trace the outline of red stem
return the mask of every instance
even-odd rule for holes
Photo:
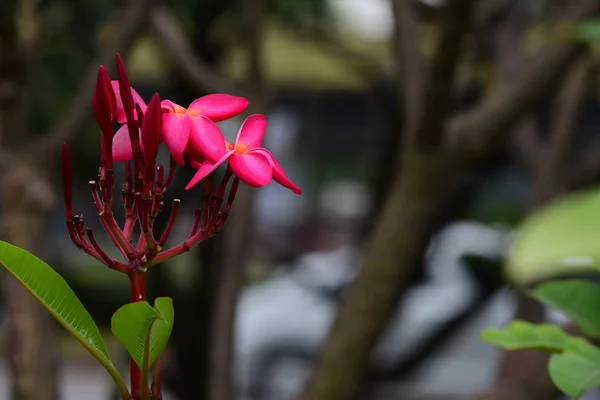
[[[89,240],[89,242],[95,251],[98,256],[100,257],[102,262],[108,266],[108,267],[127,274],[129,270],[125,264],[121,263],[107,255],[97,242],[92,230],[89,226],[86,230]]]
[[[125,237],[128,241],[132,239],[131,238],[136,221],[136,217],[134,216],[127,216],[126,219],[123,230],[123,233]]]
[[[154,364],[152,373],[153,379],[151,386],[151,400],[162,400],[161,383],[161,358],[159,354]]]
[[[131,302],[145,301],[146,297],[146,279],[145,272],[134,270],[129,273],[130,282]],[[130,361],[131,396],[132,400],[140,400],[141,390],[141,370],[131,358]]]
[[[162,235],[159,240],[158,245],[161,249],[164,246],[169,236],[175,221],[179,207],[180,203],[180,199],[174,199],[172,205],[170,217],[166,227]]]

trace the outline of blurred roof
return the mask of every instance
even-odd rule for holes
[[[336,40],[335,44],[328,43],[313,37],[296,33],[277,22],[271,20],[264,28],[264,59],[263,64],[267,81],[276,86],[323,90],[363,90],[369,87],[371,83],[370,78],[375,79],[380,76],[381,71],[372,70],[372,76],[365,76],[365,65],[385,65],[388,60],[389,46],[384,42],[362,42],[353,37],[344,36],[326,39],[327,41]],[[235,46],[224,58],[221,66],[224,73],[234,79],[241,79],[245,71],[245,52],[241,46]],[[342,46],[345,50],[338,52],[333,52],[331,46]]]

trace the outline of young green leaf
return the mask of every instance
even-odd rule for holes
[[[536,325],[525,321],[512,321],[505,330],[489,329],[485,330],[481,335],[482,340],[499,346],[508,350],[529,349],[538,349],[550,352],[561,352],[566,347],[570,337],[561,329],[555,325],[545,324]]]
[[[149,355],[148,362],[150,366],[165,348],[171,333],[174,320],[174,312],[171,298],[156,298],[154,308],[148,303],[144,301],[127,304],[118,309],[113,316],[111,322],[111,327],[114,334],[123,344],[136,364],[141,368],[143,367],[146,338],[150,329],[150,334],[148,354]]]
[[[173,303],[172,298],[160,297],[155,299],[155,303],[154,308],[160,318],[154,322],[151,332],[149,354],[149,364],[152,365],[157,358],[164,350],[167,344],[171,334],[174,322],[174,312]]]
[[[600,386],[600,349],[593,345],[583,339],[577,338],[571,338],[568,345],[562,354],[553,354],[549,363],[549,372],[553,381],[561,391],[571,397],[578,398],[587,391],[596,387]]]
[[[518,285],[528,285],[545,279],[569,275],[585,273],[596,273],[600,264],[600,247],[596,241],[600,234],[600,190],[595,189],[564,197],[533,213],[524,222],[513,239],[509,252],[505,271],[509,279]]]
[[[561,312],[565,314],[574,320],[584,333],[592,337],[600,338],[600,285],[587,280],[577,279],[568,279],[548,282],[540,285],[530,292],[530,295],[549,307]]]
[[[592,18],[580,22],[574,25],[571,29],[570,35],[572,39],[583,42],[588,43],[600,43],[600,18]]]
[[[113,315],[111,321],[111,328],[113,333],[126,348],[131,357],[141,369],[143,365],[143,357],[146,338],[153,322],[160,317],[148,302],[143,301],[126,304],[119,308]]]
[[[47,264],[28,252],[16,246],[0,241],[0,264],[5,268],[22,284],[29,290],[32,294],[52,315],[55,319],[73,335],[108,372],[115,382],[123,399],[130,399],[128,389],[111,361],[99,330],[88,312],[64,279]]]

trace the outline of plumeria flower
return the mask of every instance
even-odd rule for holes
[[[297,194],[301,194],[302,190],[289,179],[280,165],[269,151],[260,147],[267,127],[267,121],[265,116],[260,114],[253,114],[246,119],[238,132],[235,144],[225,141],[222,135],[218,134],[214,129],[205,129],[202,135],[193,134],[190,138],[190,146],[204,156],[195,175],[185,188],[190,189],[207,176],[221,164],[227,160],[232,171],[240,180],[253,187],[261,187],[267,185],[273,180]]]
[[[187,109],[168,100],[162,100],[161,105],[163,116],[160,142],[164,140],[171,154],[179,166],[184,165],[183,154],[190,152],[189,156],[198,159],[203,155],[195,152],[195,147],[188,148],[187,144],[192,131],[201,136],[203,128],[211,122],[217,122],[225,120],[237,115],[244,111],[248,104],[248,100],[241,97],[225,94],[211,94],[196,99]],[[113,158],[117,161],[130,161],[133,157],[127,125],[123,125],[117,131],[113,140]],[[117,122],[125,123],[126,119],[122,101],[119,94],[118,81],[112,81],[117,100]],[[138,93],[132,88],[132,95],[135,103],[139,105],[142,112],[146,111],[147,105]]]
[[[180,166],[184,164],[183,155],[186,151],[191,132],[199,133],[201,137],[204,129],[210,121],[215,122],[223,121],[238,115],[245,110],[248,104],[248,100],[241,97],[225,94],[211,94],[199,98],[192,102],[187,109],[168,100],[162,101],[163,115],[163,138],[170,152],[174,159]]]

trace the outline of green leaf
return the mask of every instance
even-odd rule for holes
[[[95,323],[88,312],[67,283],[60,275],[47,264],[25,250],[5,242],[0,241],[0,264],[8,270],[20,283],[24,285],[41,304],[51,313],[53,317],[75,337],[108,372],[117,385],[123,398],[129,399],[129,394],[125,384],[111,361],[101,335]]]
[[[551,356],[549,364],[549,372],[553,381],[560,390],[571,397],[578,398],[587,391],[596,387],[600,386],[600,349],[593,345],[583,339],[577,338],[571,338],[563,354],[555,354]]]
[[[600,18],[593,18],[582,21],[576,24],[571,28],[570,35],[572,39],[589,43],[600,42]]]
[[[523,321],[512,321],[506,329],[500,330],[490,328],[484,331],[481,335],[482,340],[499,346],[508,350],[529,349],[538,349],[550,352],[562,352],[567,345],[570,337],[560,328],[554,325],[548,324],[541,324],[537,325]]]
[[[144,362],[144,357],[145,345],[148,333],[150,330],[150,346],[148,350],[149,357],[148,362],[150,366],[165,348],[171,333],[174,320],[174,312],[171,298],[156,298],[154,308],[148,303],[144,301],[126,304],[117,310],[113,316],[111,322],[111,327],[114,334],[126,348],[131,357],[138,366],[142,369]]]
[[[518,285],[527,285],[546,279],[563,276],[586,273],[598,273],[597,268],[600,264],[600,247],[597,242],[600,237],[600,192],[597,188],[562,198],[532,213],[523,223],[513,239],[509,252],[505,271],[509,279]]]
[[[153,325],[152,328],[150,340],[149,359],[149,364],[151,365],[165,349],[171,334],[174,322],[174,313],[173,302],[171,298],[163,297],[155,298],[155,310],[160,317]]]
[[[544,304],[565,314],[574,320],[584,333],[592,337],[600,338],[600,285],[587,280],[575,279],[548,282],[540,285],[530,292],[530,295]]]

